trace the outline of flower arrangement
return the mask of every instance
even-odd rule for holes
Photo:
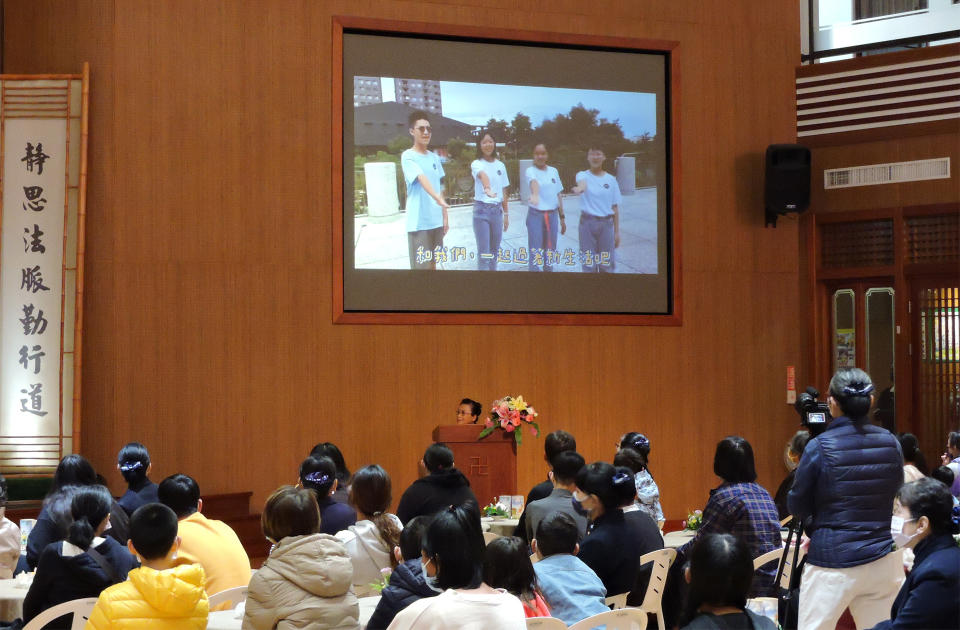
[[[508,433],[512,433],[517,445],[522,444],[522,429],[524,425],[528,425],[533,436],[537,437],[539,433],[539,426],[533,419],[538,415],[534,408],[526,403],[521,396],[512,397],[507,396],[493,402],[491,410],[491,416],[485,419],[485,427],[477,439],[483,439],[499,428]]]
[[[497,503],[491,503],[484,507],[482,511],[484,517],[508,518],[510,516],[509,512]]]
[[[693,512],[689,513],[685,522],[685,529],[691,531],[697,531],[701,527],[703,516],[701,510],[694,510]]]
[[[370,589],[380,595],[382,591],[389,583],[393,571],[390,567],[380,569],[380,580],[377,582],[373,582],[368,585]]]

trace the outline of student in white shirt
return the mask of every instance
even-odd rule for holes
[[[497,259],[503,232],[507,230],[509,225],[509,213],[506,187],[510,184],[505,165],[497,158],[496,143],[491,130],[482,130],[477,137],[477,158],[470,165],[475,184],[473,224],[477,245],[478,270],[497,270]]]
[[[592,147],[588,149],[587,159],[590,169],[576,174],[577,185],[571,190],[580,196],[579,248],[583,272],[613,272],[615,268],[615,249],[620,243],[619,217],[620,191],[616,178],[603,170],[605,155],[603,149]]]
[[[408,117],[413,146],[401,153],[401,165],[406,185],[406,225],[411,269],[427,270],[436,268],[433,253],[435,249],[443,247],[443,239],[449,228],[448,205],[443,196],[442,180],[444,173],[439,157],[427,148],[433,135],[428,113],[418,109]]]
[[[548,153],[544,143],[538,143],[533,150],[534,165],[527,168],[525,174],[530,190],[530,195],[526,225],[528,233],[529,271],[552,271],[552,263],[560,257],[556,252],[558,236],[566,233],[566,226],[561,197],[563,186],[557,169],[547,165]]]
[[[472,502],[460,506],[451,506],[437,514],[429,526],[422,541],[421,561],[425,578],[429,587],[441,593],[437,596],[418,600],[397,614],[387,630],[526,630],[524,607],[517,597],[501,589],[493,589],[482,581],[482,568],[484,545],[478,508]]]

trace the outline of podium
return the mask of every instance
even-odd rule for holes
[[[517,495],[516,446],[514,436],[501,430],[497,430],[479,442],[478,437],[484,426],[480,424],[437,426],[432,435],[434,442],[444,442],[454,453],[455,466],[469,479],[472,489],[481,507],[497,500],[500,495]]]

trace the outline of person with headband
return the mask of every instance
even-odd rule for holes
[[[348,496],[351,474],[341,450],[333,442],[323,442],[315,445],[310,453],[311,456],[320,457],[327,457],[334,463],[336,470],[337,488],[331,496],[332,500],[344,504],[348,504]]]
[[[582,468],[577,474],[573,500],[575,508],[587,517],[590,523],[587,535],[581,544],[578,557],[597,574],[606,589],[608,597],[632,591],[638,574],[640,557],[644,550],[632,526],[628,523],[620,507],[635,496],[634,476],[628,468],[614,466],[605,462],[596,462]]]
[[[111,496],[105,487],[96,485],[81,488],[73,495],[71,503],[72,522],[66,540],[51,543],[41,552],[35,576],[23,602],[23,622],[27,623],[45,610],[59,604],[76,599],[98,597],[105,588],[125,580],[129,571],[138,565],[131,553],[112,538],[103,538],[103,532],[109,527]],[[69,617],[63,617],[44,627],[69,629],[71,625]]]
[[[344,546],[334,537],[320,532],[320,514],[313,491],[284,485],[272,493],[266,502],[261,517],[262,532],[274,545],[262,567],[251,577],[243,615],[242,630],[264,630],[304,628],[320,628],[334,630],[354,630],[358,629],[359,607],[355,594],[351,591],[353,570],[352,562]]]
[[[378,465],[369,465],[355,472],[350,490],[350,503],[357,510],[358,521],[335,535],[342,542],[353,563],[353,576],[354,590],[359,597],[374,595],[370,585],[380,583],[383,577],[382,570],[395,568],[398,562],[392,550],[399,544],[403,524],[395,515],[388,513],[392,500],[392,482],[386,471]]]
[[[903,482],[903,462],[900,446],[895,436],[885,429],[870,424],[868,415],[874,400],[874,387],[869,375],[857,368],[841,368],[831,378],[827,401],[832,420],[825,431],[808,442],[796,472],[794,484],[788,496],[788,505],[792,514],[805,524],[810,540],[799,596],[798,625],[806,630],[833,629],[845,609],[849,608],[858,628],[869,628],[889,618],[891,606],[905,577],[899,554],[892,554],[893,540],[890,531],[890,513],[894,498]]]
[[[913,568],[896,597],[890,612],[890,619],[875,626],[873,630],[893,630],[907,628],[921,628],[935,630],[960,628],[960,551],[953,536],[960,533],[960,518],[954,513],[952,496],[945,485],[933,478],[925,478],[902,486],[894,503],[894,512],[890,527],[895,544],[900,548],[908,548],[914,551]]]
[[[312,490],[316,496],[321,517],[320,532],[333,535],[340,531],[345,530],[356,522],[356,510],[348,504],[335,501],[333,497],[338,489],[339,481],[336,476],[336,468],[334,463],[330,458],[323,456],[310,456],[301,463],[299,471],[299,486]]]
[[[723,481],[718,487],[712,490],[703,512],[701,525],[693,538],[678,549],[678,556],[688,556],[698,541],[710,533],[730,533],[744,541],[752,558],[782,547],[778,514],[775,504],[768,491],[758,484],[752,447],[747,440],[739,436],[728,436],[717,444],[713,467],[714,473]],[[777,567],[775,562],[762,567],[754,574],[750,591],[751,597],[772,595],[775,591],[774,584]]]
[[[152,466],[149,454],[145,446],[138,442],[130,442],[120,449],[118,456],[118,463],[117,467],[129,487],[126,492],[118,501],[119,505],[130,515],[139,507],[148,503],[158,502],[157,484],[150,481],[149,476]]]

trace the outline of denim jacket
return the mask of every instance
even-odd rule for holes
[[[606,590],[594,571],[575,556],[568,554],[555,554],[541,560],[533,565],[541,592],[550,609],[552,616],[561,619],[566,625],[571,625],[593,615],[610,610],[605,604]]]

